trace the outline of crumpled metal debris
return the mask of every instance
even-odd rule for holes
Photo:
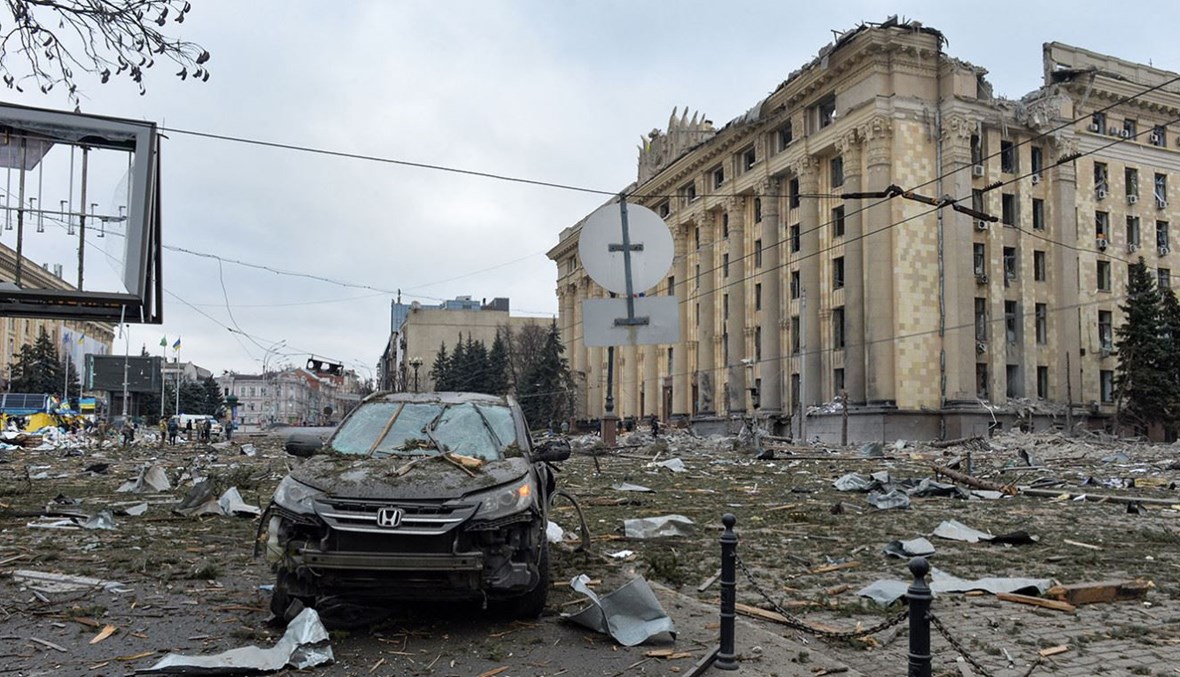
[[[576,613],[563,615],[565,619],[610,636],[625,647],[641,644],[662,633],[668,633],[674,640],[676,633],[673,621],[665,612],[645,579],[637,577],[616,590],[600,597],[586,586],[591,579],[583,573],[570,581],[571,588],[590,599],[591,605]]]
[[[93,530],[114,530],[116,527],[111,511],[104,511],[90,517],[79,525],[83,528]]]
[[[122,583],[94,578],[28,570],[15,570],[12,575],[13,581],[21,584],[29,589],[45,593],[69,593],[100,589],[110,592],[121,593],[130,591]]]
[[[1042,594],[1056,583],[1051,579],[1040,579],[1013,577],[991,577],[969,580],[960,578],[936,568],[932,568],[929,586],[933,594],[981,590],[994,594],[1001,592],[1027,594],[1038,596]],[[888,606],[905,595],[910,583],[897,580],[882,579],[874,582],[857,592],[858,596],[869,598],[882,606]]]
[[[622,482],[611,485],[611,488],[618,491],[645,492],[653,492],[653,490],[648,487],[628,482]]]
[[[286,632],[274,647],[267,649],[250,646],[232,649],[219,654],[203,656],[190,656],[170,653],[150,668],[137,670],[135,674],[228,675],[253,674],[259,672],[274,672],[287,667],[300,670],[333,662],[334,658],[327,631],[315,609],[306,608],[288,624]]]
[[[115,491],[122,493],[134,493],[159,492],[170,491],[172,487],[162,466],[158,465],[151,465],[141,469],[139,476],[134,480],[126,482]]]
[[[906,558],[922,556],[927,557],[934,555],[936,551],[932,543],[924,537],[917,538],[905,541],[898,540],[892,541],[885,545],[883,551],[885,555],[901,558]]]
[[[257,516],[261,514],[261,509],[256,506],[252,506],[245,503],[236,487],[229,487],[218,500],[218,504],[223,514],[227,516],[241,515],[252,516]]]
[[[682,515],[673,514],[662,516],[624,520],[624,536],[627,538],[644,539],[683,536],[689,535],[694,531],[695,523],[689,518]]]
[[[684,463],[683,460],[677,457],[653,464],[654,466],[668,469],[675,473],[687,472],[687,468]]]
[[[992,534],[974,529],[955,520],[944,520],[932,533],[933,536],[946,539],[970,543],[976,543],[980,541],[991,541],[994,537]]]
[[[884,448],[882,443],[874,441],[867,442],[861,446],[859,452],[861,457],[870,458],[879,458],[884,456]]]
[[[872,491],[867,498],[868,502],[875,507],[882,510],[898,508],[905,509],[910,507],[911,501],[908,495],[904,492],[896,489],[886,492]]]

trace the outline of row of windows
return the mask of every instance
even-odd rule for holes
[[[1007,398],[1015,398],[1024,396],[1020,365],[1008,364],[1005,369]],[[990,383],[988,365],[984,363],[976,363],[976,378],[977,396],[986,399],[990,397]],[[1114,370],[1100,370],[1100,397],[1102,403],[1112,403],[1114,395]],[[1049,367],[1039,364],[1036,368],[1036,397],[1044,399],[1048,398],[1049,382]]]
[[[1088,130],[1092,132],[1109,135],[1141,141],[1138,120],[1131,118],[1123,118],[1120,127],[1116,121],[1109,120],[1105,111],[1093,113]],[[1165,147],[1167,143],[1167,127],[1163,125],[1155,125],[1147,136],[1146,142],[1153,146]]]
[[[1095,161],[1093,168],[1095,198],[1100,201],[1104,200],[1114,192],[1108,165],[1104,162]],[[1124,170],[1124,194],[1129,204],[1136,204],[1139,198],[1140,190],[1138,169],[1127,166]],[[1162,209],[1167,207],[1168,187],[1168,179],[1167,174],[1157,172],[1153,174],[1152,193],[1156,207]]]

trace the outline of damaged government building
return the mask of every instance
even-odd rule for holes
[[[740,117],[718,129],[704,117],[673,112],[667,130],[650,132],[640,149],[637,181],[623,189],[629,200],[658,212],[674,234],[675,259],[667,279],[645,293],[679,296],[681,335],[677,344],[620,348],[615,351],[615,412],[621,417],[656,415],[710,431],[745,415],[766,418],[775,432],[839,441],[843,418],[836,399],[847,392],[849,441],[964,436],[1019,424],[1042,428],[1072,420],[1098,426],[1114,413],[1114,329],[1121,321],[1128,265],[1143,257],[1163,285],[1171,285],[1172,252],[1170,234],[1180,170],[1180,88],[1176,74],[1057,43],[1043,45],[1044,86],[1017,101],[994,97],[983,68],[950,57],[941,32],[914,22],[892,20],[847,31]],[[580,416],[603,416],[608,350],[583,345],[581,301],[607,295],[587,275],[578,257],[579,223],[564,229],[548,256],[556,263],[561,333],[578,388]]]

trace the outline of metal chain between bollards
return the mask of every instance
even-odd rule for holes
[[[734,556],[736,561],[753,589],[771,606],[773,610],[784,617],[784,624],[796,630],[817,636],[832,639],[854,639],[876,634],[889,628],[899,625],[908,619],[909,611],[905,610],[873,626],[860,630],[840,632],[826,631],[811,626],[792,615],[783,608],[767,593],[758,585],[749,569],[739,555],[735,552]]]
[[[985,677],[994,677],[994,675],[980,664],[977,659],[970,654],[964,645],[957,641],[949,632],[933,612],[928,612],[927,617],[931,624],[939,633],[968,663]]]

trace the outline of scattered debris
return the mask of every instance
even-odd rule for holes
[[[689,518],[682,515],[673,514],[655,517],[631,519],[624,520],[624,537],[635,539],[645,539],[684,536],[692,534],[696,524]]]
[[[269,650],[251,646],[233,649],[220,654],[204,656],[189,656],[178,654],[169,654],[148,669],[136,670],[137,674],[240,674],[254,671],[273,672],[288,667],[300,670],[333,662],[334,658],[330,644],[328,634],[315,609],[306,608],[288,624],[286,632],[276,645]]]
[[[171,491],[172,487],[164,470],[160,465],[152,465],[142,468],[138,477],[134,480],[125,483],[115,491],[122,493],[139,493]]]
[[[884,547],[883,551],[886,555],[899,558],[922,557],[928,557],[934,555],[936,551],[934,546],[925,538],[920,537],[915,539],[904,541],[896,540],[889,543]]]
[[[109,592],[120,593],[129,591],[122,583],[93,578],[28,570],[15,570],[12,575],[13,580],[29,589],[45,593],[67,593],[101,589]]]
[[[608,635],[624,646],[637,646],[658,635],[666,632],[674,641],[676,633],[673,622],[667,615],[645,579],[637,577],[616,590],[600,597],[587,587],[590,578],[583,574],[572,579],[570,584],[573,589],[590,599],[591,605],[576,613],[562,616],[567,620]]]
[[[1052,587],[1046,593],[1048,597],[1074,605],[1141,600],[1145,598],[1149,589],[1154,588],[1153,581],[1141,579],[1133,580],[1108,581],[1083,583]]]

